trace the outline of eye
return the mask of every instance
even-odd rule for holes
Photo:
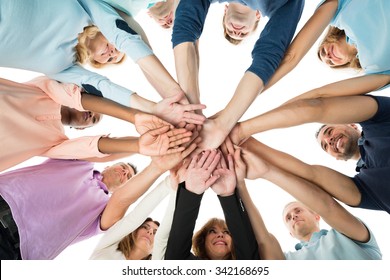
[[[107,62],[109,63],[112,62],[113,58],[114,57],[110,57]]]
[[[226,230],[222,232],[225,234],[230,235],[230,231]]]
[[[210,229],[208,233],[210,234],[211,233],[215,233],[217,232],[213,229]]]

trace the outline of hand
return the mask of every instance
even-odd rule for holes
[[[181,165],[183,161],[192,151],[196,149],[197,143],[193,143],[190,145],[181,152],[179,152],[168,154],[161,156],[156,156],[152,157],[152,163],[156,169],[160,170],[162,173],[169,170],[176,168],[177,166],[181,166]],[[176,177],[177,176],[183,177],[183,171],[177,171]],[[189,161],[188,158],[187,161]]]
[[[199,149],[203,150],[212,149],[216,149],[222,144],[229,132],[229,131],[224,130],[222,126],[218,123],[216,119],[206,119],[206,120],[201,131],[200,132],[200,136],[202,139],[201,143],[199,145]]]
[[[202,194],[205,190],[215,183],[215,181],[220,177],[216,176],[211,176],[219,161],[221,157],[221,154],[215,150],[211,151],[208,150],[203,152],[203,153],[193,157],[189,165],[185,174],[186,189],[191,192],[198,194]]]
[[[180,104],[179,102],[185,94],[183,93],[179,93],[173,96],[168,97],[157,103],[154,109],[154,113],[158,116],[166,120],[175,125],[179,124],[180,122],[184,122],[188,123],[202,125],[206,118],[202,115],[194,112],[196,110],[201,110],[206,108],[206,106],[202,104]]]
[[[233,144],[230,138],[230,136],[228,136],[225,140],[223,144],[221,145],[221,149],[225,155],[233,155],[234,161],[234,167],[236,175],[237,181],[237,185],[239,182],[243,182],[247,174],[247,167],[241,156],[241,148],[238,146]]]
[[[237,145],[234,154],[234,163],[237,182],[244,182],[247,175],[247,168],[246,164],[242,158],[241,154],[242,152],[241,147],[240,149]]]
[[[243,159],[246,164],[247,172],[246,170],[246,175],[245,177],[249,179],[254,179],[261,178],[268,172],[269,168],[268,163],[258,156],[246,148],[245,141],[241,146],[242,151],[241,154]]]
[[[173,168],[170,171],[170,177],[171,185],[172,189],[176,191],[178,187],[179,184],[185,181],[185,175],[188,167],[191,161],[191,159],[189,158],[185,158],[185,159]]]
[[[135,114],[135,125],[137,132],[141,135],[145,133],[150,130],[152,130],[163,127],[168,125],[171,129],[175,128],[171,124],[163,120],[156,116],[145,113],[140,112]]]
[[[229,154],[227,157],[228,159],[228,167],[224,158],[225,157],[221,157],[219,166],[214,170],[213,175],[219,177],[218,179],[211,187],[216,194],[222,196],[229,196],[233,194],[236,186],[236,176],[234,168],[234,164],[232,155]]]
[[[139,137],[139,153],[143,155],[153,156],[164,155],[183,151],[186,148],[179,145],[189,142],[191,139],[192,132],[182,128],[169,130],[171,128],[168,126],[163,126],[163,127],[151,130],[150,130]]]
[[[233,144],[238,145],[242,144],[247,138],[246,139],[243,135],[241,124],[238,122],[233,128],[230,133],[229,136]]]

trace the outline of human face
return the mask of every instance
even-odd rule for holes
[[[102,171],[103,181],[106,185],[110,192],[114,192],[117,188],[121,186],[134,176],[135,172],[131,166],[125,163],[121,162],[120,162],[108,167],[107,167]]]
[[[358,157],[359,153],[358,140],[361,134],[356,125],[351,124],[349,125],[325,125],[320,131],[318,135],[317,140],[320,144],[322,149],[329,154],[339,160],[346,160]]]
[[[155,235],[157,231],[158,227],[159,226],[152,221],[148,221],[140,226],[137,230],[135,237],[135,245],[140,248],[142,248],[150,254],[152,252],[154,241]]]
[[[68,125],[76,129],[82,129],[90,127],[95,125],[100,122],[102,116],[101,114],[89,111],[79,111],[75,109],[71,108],[68,108],[68,121],[67,125]]]
[[[353,58],[355,54],[354,47],[348,44],[344,38],[334,42],[327,42],[323,44],[319,51],[320,60],[331,67],[340,66],[344,65],[350,62]]]
[[[87,44],[88,49],[92,58],[99,63],[104,64],[115,64],[119,62],[123,59],[124,55],[125,54],[117,50],[113,44],[109,43],[107,39],[99,32],[94,39],[89,40]]]
[[[168,0],[165,2],[159,2],[152,6],[148,11],[149,16],[155,20],[161,27],[166,28],[170,28],[173,26],[175,10],[174,0]]]
[[[223,259],[231,250],[232,238],[231,240],[230,232],[225,228],[221,227],[218,225],[214,225],[209,231],[206,236],[205,241],[205,246],[206,252],[210,259],[214,260]]]
[[[260,14],[259,12],[248,7],[244,5],[236,3],[231,3],[225,6],[225,16],[224,23],[226,30],[227,34],[232,38],[237,40],[241,40],[248,36],[254,29],[256,23],[260,18]]]
[[[283,216],[284,222],[290,233],[293,237],[299,240],[304,241],[308,241],[310,238],[313,232],[319,231],[319,224],[320,216],[317,214],[311,211],[300,202],[293,202],[288,204],[285,208],[283,212]]]

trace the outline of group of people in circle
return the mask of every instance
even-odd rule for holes
[[[305,4],[305,0],[121,0],[3,0],[0,4],[1,67],[29,70],[44,74],[23,84],[0,78],[0,128],[2,132],[0,143],[0,259],[53,259],[69,246],[98,234],[103,234],[90,258],[130,260],[155,259],[265,260],[272,259],[382,259],[382,254],[367,221],[363,221],[351,214],[343,205],[390,212],[389,168],[390,136],[390,98],[374,94],[386,88],[390,81],[390,55],[386,47],[389,22],[386,11],[390,11],[390,2],[383,0],[322,0],[302,29],[296,30]],[[269,18],[252,49],[252,62],[242,76],[230,100],[223,109],[211,117],[204,114],[207,102],[199,90],[199,43],[210,5],[216,2],[226,3],[222,24],[225,39],[236,45],[254,33],[263,17]],[[241,119],[256,98],[295,68],[325,30],[328,30],[318,47],[317,58],[331,68],[355,68],[356,76],[310,90],[265,113],[246,120]],[[290,155],[261,143],[253,135],[273,129],[290,127],[313,122],[323,123],[315,137],[323,150],[338,159],[357,161],[356,175],[351,177],[325,166],[308,164]],[[283,209],[283,219],[291,235],[299,241],[295,251],[284,252],[275,236],[270,233],[249,193],[245,181],[260,178],[267,180],[296,198]],[[85,67],[99,68],[121,63],[130,58],[140,69],[161,97],[161,101],[155,102]],[[135,14],[146,11],[163,28],[172,30],[172,45],[177,75],[173,77],[154,53],[145,33],[134,20]],[[119,137],[96,135],[69,139],[65,133],[64,126],[82,129],[98,124],[103,114],[134,124],[138,134]],[[211,218],[198,232],[194,231],[203,193],[210,188],[217,194],[226,219]],[[140,172],[133,164],[119,162],[101,171],[94,170],[94,162],[109,162],[133,155],[140,154],[151,158],[150,164]],[[148,217],[158,203],[168,196],[169,203],[163,222]],[[44,163],[8,171],[14,166],[36,156],[49,157]],[[321,217],[332,229],[324,231],[319,224]]]

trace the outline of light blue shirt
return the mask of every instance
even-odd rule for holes
[[[124,12],[130,16],[136,16],[141,10],[151,8],[155,3],[160,2],[165,2],[165,0],[157,1],[159,0],[101,0],[120,10]]]
[[[328,230],[323,230],[320,231],[313,234],[309,242],[302,242],[295,245],[296,251],[284,253],[287,260],[378,260],[382,259],[382,254],[378,246],[374,236],[369,229],[370,239],[368,242],[364,243],[352,240],[334,229]]]
[[[151,49],[144,43],[139,35],[132,31],[112,7],[100,0],[63,0],[59,1],[47,0],[0,0],[0,54],[0,66],[28,70],[42,73],[59,81],[73,83],[83,87],[89,92],[111,99],[129,107],[129,101],[132,91],[113,83],[107,78],[96,73],[86,70],[75,62],[75,47],[77,43],[77,37],[84,27],[93,24],[98,26],[104,36],[121,51],[125,53],[135,62],[140,59],[152,54]]]
[[[353,44],[357,47],[359,60],[364,72],[368,74],[381,73],[390,74],[390,54],[389,50],[390,40],[390,1],[386,0],[338,0],[338,9],[330,24],[340,29],[344,30],[348,38],[348,42]]]

